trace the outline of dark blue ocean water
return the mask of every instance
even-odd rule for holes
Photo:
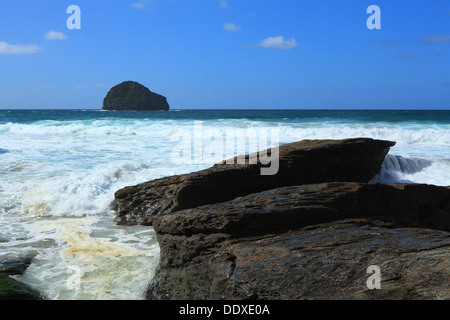
[[[220,119],[245,119],[259,121],[282,122],[315,122],[326,121],[366,123],[375,122],[397,123],[408,122],[435,124],[450,124],[450,110],[423,111],[419,110],[174,110],[167,112],[131,112],[123,111],[119,112],[95,110],[0,110],[0,123],[31,123],[44,120],[55,121],[96,120],[131,119],[180,120],[200,120],[204,121]]]

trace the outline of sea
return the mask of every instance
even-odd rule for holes
[[[115,214],[111,207],[115,192],[124,187],[159,178],[201,170],[242,151],[256,152],[266,145],[274,146],[306,139],[339,139],[363,137],[395,141],[378,175],[373,178],[372,183],[420,183],[450,186],[450,111],[387,110],[173,110],[166,112],[119,112],[96,110],[0,110],[0,262],[28,258],[33,261],[25,273],[14,278],[37,290],[48,300],[144,300],[146,289],[159,263],[159,247],[154,230],[148,226],[119,226],[114,222]],[[226,138],[237,131],[239,136],[245,145],[244,149],[225,150]]]

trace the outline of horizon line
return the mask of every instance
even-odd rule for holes
[[[172,108],[169,110],[145,110],[141,111],[131,110],[104,110],[100,108],[0,108],[0,111],[93,111],[116,112],[156,112],[185,111],[215,111],[219,110],[224,111],[450,111],[450,107],[446,108],[371,108],[347,108],[332,107],[328,108]]]

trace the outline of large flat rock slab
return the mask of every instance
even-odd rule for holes
[[[226,202],[188,209],[157,217],[153,224],[161,249],[159,267],[147,293],[148,299],[378,299],[449,299],[450,215],[450,188],[424,185],[397,185],[393,186],[351,182],[336,182],[278,188],[237,198]],[[366,286],[367,268],[374,264],[381,269],[382,290],[371,290]]]
[[[425,299],[450,299],[450,238],[449,233],[425,229],[390,229],[377,226],[367,220],[336,222],[256,240],[249,240],[229,245],[209,261],[209,272],[212,276],[210,299],[275,299],[290,300],[313,299],[395,299],[402,300]],[[374,290],[366,285],[372,273],[367,273],[369,266],[377,266],[380,271],[380,288]]]
[[[245,156],[246,164],[237,164],[237,158],[222,162],[208,169],[189,174],[168,177],[125,188],[116,192],[113,207],[117,213],[116,222],[120,225],[131,225],[135,224],[152,225],[154,217],[185,209],[194,208],[199,206],[227,201],[250,194],[281,187],[326,182],[343,181],[368,182],[379,172],[386,155],[395,142],[363,138],[340,140],[307,140],[283,145],[263,152],[278,160],[276,175],[262,175],[261,170],[275,164],[264,165],[258,158],[262,153],[249,154]]]

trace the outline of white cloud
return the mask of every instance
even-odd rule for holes
[[[227,0],[220,0],[219,8],[228,8],[229,6]]]
[[[225,23],[223,26],[223,30],[227,31],[232,32],[240,31],[242,28],[242,26],[239,26],[233,23]]]
[[[37,53],[40,49],[37,45],[33,44],[29,45],[13,45],[9,44],[6,42],[2,41],[1,43],[0,41],[0,54],[21,55],[28,55]]]
[[[142,0],[135,2],[131,4],[131,7],[134,8],[142,10],[146,8],[148,3],[149,2],[145,0]]]
[[[426,43],[450,43],[450,34],[443,34],[439,35],[426,37],[422,37],[420,40],[421,42]]]
[[[416,55],[411,53],[400,53],[398,56],[403,59],[412,59],[416,57]]]
[[[69,38],[64,34],[64,33],[56,31],[50,31],[45,34],[45,40],[65,40]]]
[[[403,39],[395,40],[375,40],[370,42],[370,44],[372,44],[384,46],[386,47],[395,46],[402,44],[411,40],[410,38],[401,38]]]
[[[282,50],[293,49],[299,46],[298,45],[298,44],[294,38],[285,40],[283,36],[280,36],[276,37],[269,37],[261,41],[258,45],[259,47],[277,49]]]

